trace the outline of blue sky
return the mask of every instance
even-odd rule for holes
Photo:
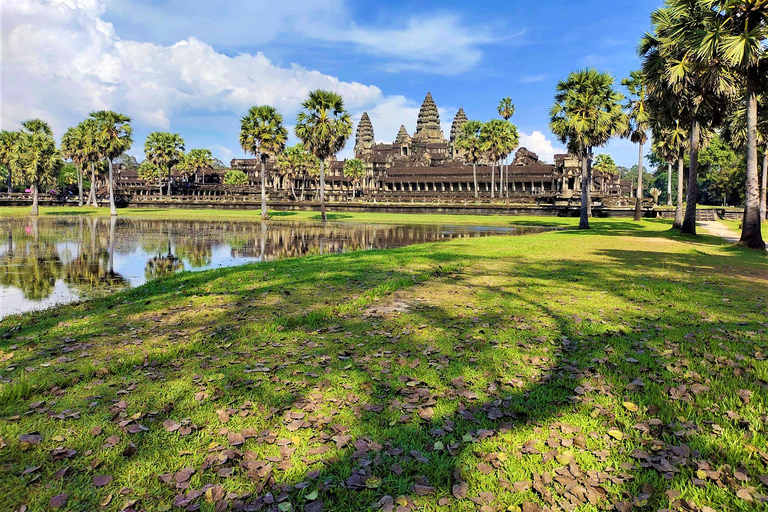
[[[371,111],[377,140],[393,140],[400,123],[413,133],[418,107],[427,91],[432,92],[446,127],[459,106],[472,118],[486,120],[495,116],[499,98],[510,95],[518,108],[512,120],[525,135],[522,141],[547,159],[561,147],[547,129],[548,115],[556,83],[571,71],[590,66],[613,73],[618,80],[640,64],[634,49],[642,33],[648,29],[650,13],[661,1],[579,1],[541,0],[537,2],[348,2],[341,0],[300,0],[281,3],[262,0],[235,0],[220,4],[197,0],[19,0],[16,7],[3,3],[3,83],[9,85],[3,95],[3,128],[32,115],[49,116],[58,130],[75,123],[90,110],[109,106],[133,116],[137,139],[132,153],[141,159],[144,136],[153,129],[180,132],[189,147],[210,147],[221,160],[243,155],[237,144],[238,119],[251,103],[274,102],[292,126],[300,100],[311,87],[330,87],[343,93],[356,120],[364,110]],[[625,141],[615,141],[606,149],[622,166],[636,163],[637,149]],[[36,36],[28,24],[32,18],[47,36],[22,50],[19,41]]]

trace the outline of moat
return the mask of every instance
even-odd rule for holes
[[[395,248],[414,244],[468,237],[523,234],[544,231],[544,228],[518,228],[435,225],[399,225],[336,223],[303,223],[274,220],[268,222],[155,220],[77,216],[64,216],[59,218],[8,218],[0,220],[0,310],[0,317],[98,297],[145,283],[149,280],[187,270],[196,271],[285,258],[363,250]]]

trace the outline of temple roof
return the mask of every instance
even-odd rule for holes
[[[442,138],[439,115],[437,107],[432,97],[431,93],[428,92],[423,102],[418,115],[417,126],[414,137],[418,139],[437,141]]]
[[[364,112],[361,117],[360,121],[357,128],[355,146],[356,150],[364,145],[372,145],[374,138],[374,132],[371,120],[366,112]]]
[[[452,123],[450,135],[450,141],[454,142],[458,136],[464,124],[468,122],[468,119],[462,107],[457,112]]]
[[[401,125],[400,129],[395,140],[395,144],[403,144],[407,143],[411,141],[411,138],[406,129],[404,125]]]

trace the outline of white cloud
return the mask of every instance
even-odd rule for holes
[[[565,150],[555,147],[552,141],[548,140],[542,132],[538,131],[534,131],[530,135],[520,131],[520,139],[519,146],[527,149],[537,154],[542,161],[550,163],[554,163],[554,156],[557,154],[565,153]]]
[[[541,82],[547,79],[547,75],[541,74],[539,75],[527,75],[520,78],[519,82],[523,84],[528,84]]]

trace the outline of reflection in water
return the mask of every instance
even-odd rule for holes
[[[457,238],[542,231],[540,228],[513,229],[426,225],[391,225],[298,223],[225,221],[169,221],[67,216],[60,218],[13,218],[0,220],[0,232],[7,235],[7,242],[0,245],[0,317],[21,312],[103,295],[184,270],[201,270],[251,262],[356,250],[392,248],[419,243]]]

